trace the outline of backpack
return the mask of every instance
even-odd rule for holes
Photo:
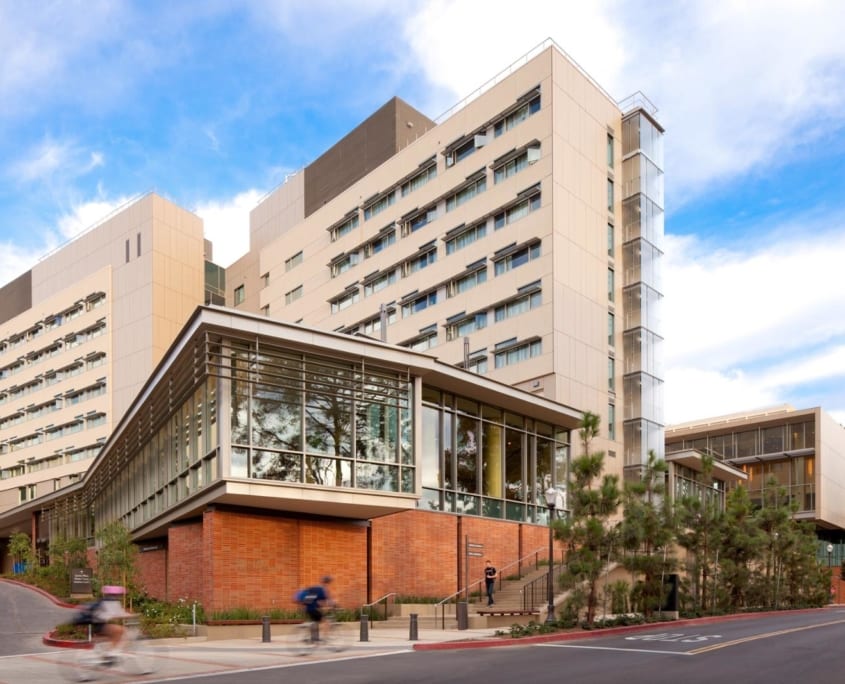
[[[79,611],[74,617],[71,624],[78,625],[87,625],[92,623],[95,619],[95,614],[101,606],[102,600],[97,600],[82,606]]]
[[[309,593],[307,589],[302,589],[295,593],[293,598],[296,603],[303,603],[307,600]]]

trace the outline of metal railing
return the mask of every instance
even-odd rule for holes
[[[460,596],[465,595],[467,604],[476,595],[475,588],[478,587],[477,595],[480,601],[482,595],[481,587],[486,581],[482,578],[462,588],[435,604],[434,609],[434,620],[436,625],[439,617],[442,629],[445,629],[447,606],[456,606]],[[498,588],[501,589],[502,583],[508,576],[507,571],[512,568],[518,568],[517,575],[520,579],[523,575],[523,566],[530,562],[533,570],[539,569],[543,554],[547,554],[547,550],[544,545],[532,551],[520,558],[502,567],[498,574]],[[457,617],[457,611],[454,616]]]
[[[374,613],[371,610],[383,602],[384,608],[383,619],[387,620],[391,613],[390,607],[395,605],[396,592],[391,592],[370,603],[362,605],[361,609],[361,613],[370,616]]]

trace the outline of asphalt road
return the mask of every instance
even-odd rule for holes
[[[56,625],[69,620],[74,614],[73,610],[59,607],[48,598],[30,589],[8,582],[0,581],[0,656],[5,656],[29,653],[38,653],[54,650],[42,644],[42,637]]]
[[[783,613],[757,618],[681,627],[676,630],[662,626],[643,632],[565,642],[492,648],[422,651],[368,658],[289,665],[285,667],[193,679],[188,677],[179,681],[209,684],[267,684],[293,680],[300,684],[340,683],[345,684],[417,684],[446,683],[475,684],[556,684],[576,682],[580,684],[721,684],[842,684],[845,680],[845,659],[841,646],[845,639],[845,609],[801,613]]]

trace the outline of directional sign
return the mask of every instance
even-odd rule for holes
[[[469,551],[471,552],[467,552],[467,556],[474,557],[483,557],[484,554],[483,554],[479,552],[475,552]]]
[[[467,548],[472,548],[483,549],[485,545],[478,543],[473,543],[467,542]]]

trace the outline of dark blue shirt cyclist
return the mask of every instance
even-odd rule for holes
[[[303,607],[310,620],[314,622],[320,622],[323,618],[323,607],[329,605],[331,601],[327,587],[332,581],[332,577],[326,576],[321,579],[321,584],[312,586],[299,591],[296,598]]]

